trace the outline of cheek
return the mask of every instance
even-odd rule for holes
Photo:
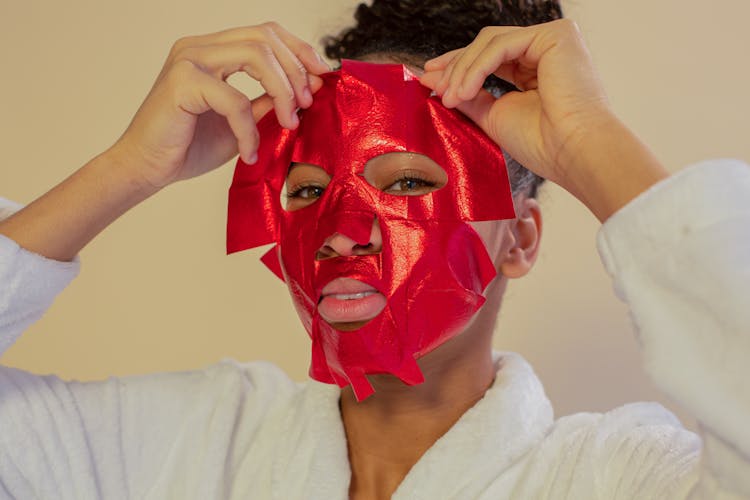
[[[507,221],[472,221],[468,222],[481,238],[491,259],[497,264],[498,257],[501,255],[507,242],[506,240],[507,228]]]

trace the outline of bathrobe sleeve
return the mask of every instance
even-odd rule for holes
[[[691,497],[705,499],[750,498],[750,312],[750,167],[736,160],[714,160],[693,166],[652,187],[611,217],[603,226],[598,236],[598,247],[605,266],[613,279],[616,292],[628,305],[644,355],[645,369],[661,389],[696,416],[702,430],[703,448],[699,479]]]
[[[12,345],[27,327],[42,317],[57,295],[61,291],[77,276],[80,266],[77,258],[71,262],[61,262],[48,259],[23,249],[14,241],[0,234],[0,356]],[[21,206],[0,197],[0,220],[6,219]]]
[[[227,360],[202,370],[119,378],[90,382],[65,381],[53,375],[41,376],[0,365],[0,499],[92,499],[229,498],[238,467],[248,461],[258,466],[241,475],[259,491],[269,490],[269,474],[252,474],[257,469],[261,471],[274,446],[253,437],[270,434],[266,427],[280,421],[300,387],[273,364],[260,362],[239,365]],[[59,292],[78,274],[79,262],[57,262],[26,251],[10,239],[0,235],[0,354],[10,346],[29,325],[41,317]],[[8,216],[20,207],[0,198],[0,219]]]

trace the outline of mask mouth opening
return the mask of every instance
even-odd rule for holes
[[[345,277],[340,277],[331,281],[322,289],[317,305],[317,310],[320,318],[334,328],[340,331],[354,331],[361,328],[374,319],[384,310],[388,300],[381,292],[371,285],[356,279]]]

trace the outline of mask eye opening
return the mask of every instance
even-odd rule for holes
[[[280,198],[280,202],[283,209],[289,212],[299,210],[313,205],[323,194],[331,179],[330,175],[326,171],[323,167],[308,163],[296,162],[292,162],[289,167],[286,179],[282,186]]]
[[[421,196],[439,190],[447,184],[448,178],[446,171],[433,160],[424,154],[412,152],[395,151],[382,154],[371,158],[366,164],[361,176],[373,187],[385,193],[395,196]]]

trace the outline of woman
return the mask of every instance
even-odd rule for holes
[[[409,388],[387,376],[371,376],[376,394],[357,404],[351,390],[311,383],[300,389],[271,366],[222,364],[206,371],[76,385],[7,370],[2,373],[3,456],[0,462],[3,493],[18,497],[238,498],[243,496],[292,498],[375,497],[425,498],[686,497],[700,471],[699,495],[720,499],[719,487],[743,494],[740,455],[748,450],[741,428],[708,412],[701,396],[717,394],[716,404],[738,404],[729,415],[742,411],[742,392],[720,396],[733,379],[721,379],[697,392],[686,391],[679,369],[662,371],[664,385],[685,402],[707,426],[708,466],[698,469],[698,442],[660,409],[645,405],[623,407],[603,416],[579,415],[552,422],[551,411],[527,365],[512,356],[492,359],[489,336],[506,278],[525,275],[535,259],[541,220],[532,189],[517,192],[517,218],[488,227],[500,276],[488,288],[488,301],[465,331],[419,360],[426,382]],[[572,192],[603,222],[602,252],[635,315],[657,370],[665,365],[664,338],[684,330],[686,359],[696,350],[688,320],[709,322],[716,305],[711,293],[721,287],[747,291],[737,277],[720,268],[713,282],[702,283],[698,302],[710,312],[683,309],[670,303],[684,283],[684,275],[649,257],[655,248],[670,248],[676,260],[691,260],[718,229],[690,223],[695,211],[682,204],[681,232],[697,236],[679,241],[664,222],[652,232],[643,219],[676,217],[672,201],[699,189],[713,197],[718,186],[707,186],[705,168],[671,180],[646,148],[612,115],[575,26],[565,20],[529,28],[488,28],[467,47],[427,62],[421,82],[441,95],[444,105],[462,109],[517,161]],[[3,222],[3,284],[17,280],[24,286],[3,290],[3,343],[22,330],[73,274],[68,264],[84,244],[124,211],[174,181],[204,173],[239,152],[245,163],[254,164],[258,141],[254,121],[272,109],[283,127],[298,128],[297,107],[311,108],[326,68],[307,45],[273,24],[177,41],[157,82],[121,140],[43,198]],[[260,79],[268,94],[251,102],[221,80],[241,68]],[[730,297],[720,305],[726,322],[717,334],[747,332],[738,300]],[[416,50],[407,61],[398,47],[387,46],[353,56],[419,65],[428,54]],[[478,90],[491,72],[522,89],[496,101]],[[723,177],[732,177],[737,199],[748,188],[745,168],[726,164]],[[710,217],[730,213],[747,221],[748,213],[728,196]],[[552,19],[556,11],[547,1],[530,8],[538,17],[523,25]],[[692,369],[722,375],[721,366],[695,363]],[[647,280],[652,273],[656,282],[683,279],[662,289]],[[329,249],[342,256],[341,241],[327,240]],[[748,235],[739,230],[733,241],[747,246]],[[625,244],[634,239],[646,241],[642,250]],[[377,1],[371,13],[389,3]]]

